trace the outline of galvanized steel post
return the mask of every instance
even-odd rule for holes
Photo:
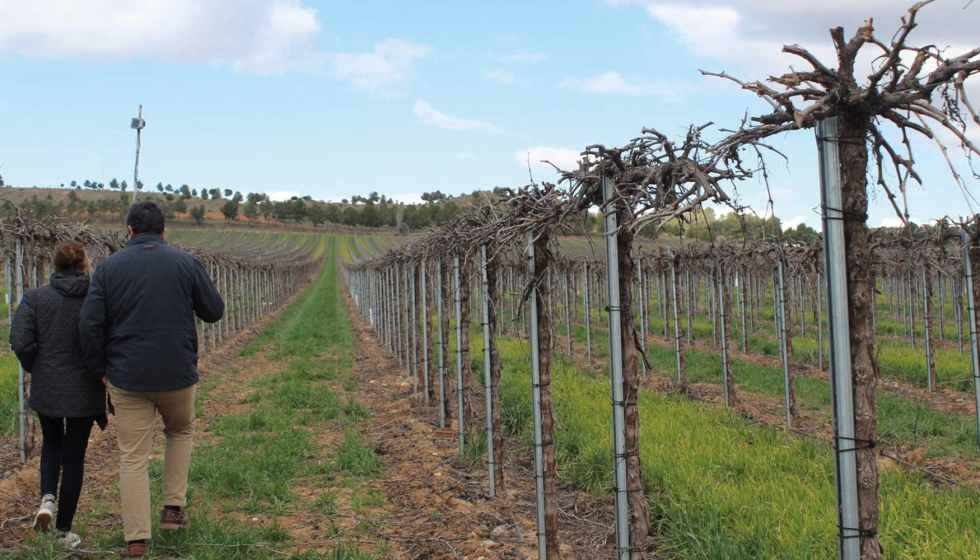
[[[965,280],[967,295],[967,299],[972,365],[972,372],[976,407],[976,416],[978,432],[978,444],[980,444],[980,356],[978,352],[977,311],[974,297],[973,274],[972,270],[973,264],[969,257],[970,237],[966,231],[962,231],[961,236],[964,254]]]
[[[443,277],[442,270],[442,263],[443,259],[439,258],[436,262],[436,273],[439,280],[436,285],[437,309],[437,323],[439,354],[439,381],[440,403],[439,407],[440,413],[440,428],[444,428],[446,423],[445,405],[446,401],[445,396],[445,380],[446,376],[445,347],[446,342],[444,338],[443,327],[443,302],[442,281]]]
[[[605,228],[609,334],[610,375],[612,394],[612,419],[614,451],[614,475],[617,559],[628,560],[630,556],[629,523],[627,477],[625,450],[626,441],[625,420],[624,366],[622,353],[623,335],[620,321],[619,258],[617,242],[618,221],[612,202],[615,189],[612,178],[603,174],[602,183],[604,204],[603,209]]]
[[[481,258],[481,280],[482,288],[481,301],[483,345],[483,371],[485,391],[486,423],[486,440],[488,475],[488,484],[490,497],[496,497],[496,485],[494,468],[493,411],[491,370],[491,359],[489,313],[489,286],[487,270],[487,249],[486,244],[480,244]]]
[[[832,392],[837,514],[838,556],[840,560],[860,560],[860,554],[856,460],[853,448],[855,432],[854,422],[846,260],[842,205],[841,178],[836,117],[818,121],[816,132],[821,172],[820,177],[827,303],[830,346],[830,372]]]
[[[528,311],[530,319],[530,331],[529,342],[531,354],[532,396],[532,413],[534,448],[534,460],[538,554],[539,560],[545,560],[547,556],[547,549],[545,519],[545,511],[542,420],[540,385],[540,374],[539,355],[540,349],[538,325],[537,300],[537,286],[531,288],[528,303]],[[535,255],[533,243],[534,236],[529,232],[526,236],[526,246],[525,255],[527,262],[528,270],[533,271]]]

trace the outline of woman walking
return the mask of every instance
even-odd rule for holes
[[[25,369],[33,374],[29,403],[38,416],[43,438],[40,463],[41,505],[35,518],[34,529],[40,532],[50,532],[53,519],[58,539],[69,548],[76,548],[82,539],[71,530],[83,482],[85,456],[92,425],[97,422],[103,430],[107,424],[105,387],[98,377],[90,374],[81,352],[79,331],[80,311],[89,286],[88,263],[84,247],[77,242],[66,242],[56,246],[52,259],[55,271],[51,276],[49,284],[26,293],[17,309],[10,331],[11,347]],[[55,520],[55,503],[57,499],[57,516]]]

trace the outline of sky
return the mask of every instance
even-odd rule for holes
[[[114,177],[132,182],[135,134],[128,125],[142,103],[145,118],[140,169],[142,182],[269,193],[280,198],[297,194],[335,201],[376,191],[403,201],[418,201],[421,193],[435,190],[455,194],[557,179],[545,159],[569,170],[587,145],[623,145],[649,126],[679,139],[691,124],[715,123],[713,130],[737,127],[744,114],[763,114],[768,106],[731,83],[699,75],[700,68],[756,80],[801,64],[780,53],[782,44],[800,43],[831,64],[833,60],[828,28],[840,25],[850,34],[872,16],[878,38],[889,41],[912,0],[824,0],[815,3],[766,0],[572,0],[479,2],[467,0],[0,0],[0,172],[9,185],[46,186],[88,179],[107,183]],[[817,156],[812,131],[801,131],[772,140],[787,159],[769,158],[769,186],[775,210],[785,224],[819,226]],[[916,162],[925,183],[908,188],[909,210],[914,222],[968,214],[968,205],[935,144],[915,140]],[[942,46],[957,54],[980,44],[980,5],[964,0],[938,0],[922,12],[911,43]],[[769,197],[761,178],[737,184],[738,199],[763,215]],[[896,215],[880,191],[871,195],[871,225],[898,225]],[[980,183],[955,144],[949,151],[970,192],[980,194]],[[980,83],[967,86],[980,100]]]

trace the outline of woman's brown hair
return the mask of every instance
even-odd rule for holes
[[[72,270],[82,272],[88,268],[88,261],[84,246],[78,242],[70,241],[56,245],[52,257],[52,261],[54,266],[57,271]]]

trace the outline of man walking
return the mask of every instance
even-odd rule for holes
[[[159,207],[149,200],[131,206],[126,221],[130,240],[126,248],[112,255],[97,267],[81,312],[81,344],[92,373],[103,377],[115,409],[120,457],[120,484],[125,541],[127,545],[122,557],[139,558],[147,551],[146,541],[151,537],[151,512],[148,467],[156,411],[162,416],[166,441],[164,461],[161,529],[174,530],[189,526],[185,510],[188,473],[193,442],[194,401],[198,379],[196,316],[209,324],[221,319],[225,305],[203,266],[191,255],[165,243],[165,219]]]

